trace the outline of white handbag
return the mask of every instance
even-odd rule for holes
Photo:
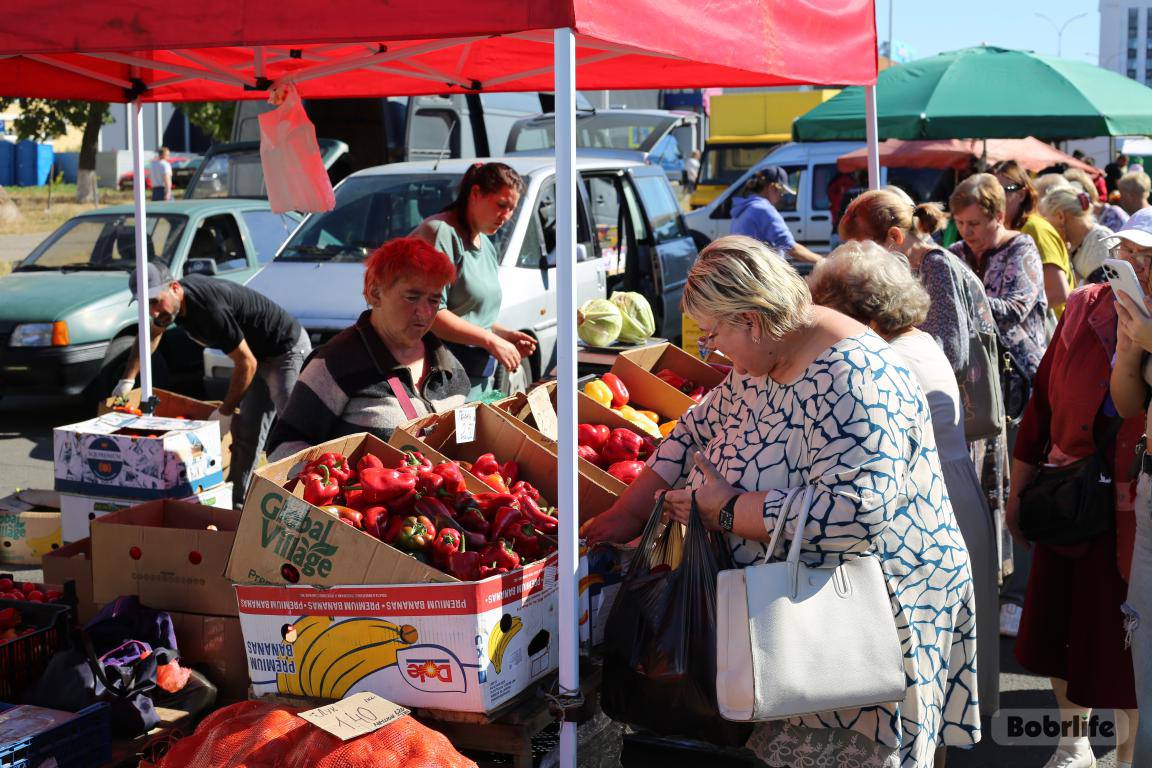
[[[802,508],[786,562],[769,562],[785,524],[783,512],[774,530],[764,563],[719,572],[717,586],[717,701],[723,718],[740,722],[754,722],[903,701],[906,682],[902,651],[885,577],[876,555],[863,555],[833,568],[811,568],[798,560],[813,494],[811,484],[804,491]]]

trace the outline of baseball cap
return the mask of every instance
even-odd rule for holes
[[[168,289],[174,278],[166,265],[158,261],[149,261],[147,267],[148,293],[149,300],[156,298],[159,294]],[[129,288],[132,295],[131,302],[136,300],[137,282],[137,270],[133,269],[129,277]]]
[[[759,174],[769,183],[780,185],[788,194],[796,195],[796,191],[789,186],[788,175],[781,166],[770,165],[760,169]]]

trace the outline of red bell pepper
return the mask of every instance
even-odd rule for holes
[[[497,539],[501,536],[508,527],[519,521],[526,520],[523,511],[516,507],[508,506],[499,509],[492,520],[489,528],[488,537],[490,541]]]
[[[481,580],[494,576],[507,574],[510,570],[505,567],[488,566],[488,565],[481,564],[478,569],[478,578]]]
[[[327,466],[322,464],[307,469],[299,475],[299,479],[304,483],[303,496],[304,500],[311,504],[318,506],[323,506],[332,502],[340,492],[340,487]]]
[[[328,505],[321,508],[326,512],[336,515],[344,522],[358,529],[363,529],[364,515],[358,511],[342,505]]]
[[[625,484],[630,485],[634,482],[641,473],[645,466],[644,462],[638,461],[621,461],[613,464],[607,469],[608,473],[615,477]]]
[[[361,472],[365,469],[371,468],[378,469],[384,468],[382,460],[373,454],[366,453],[357,461],[356,471]]]
[[[462,472],[459,466],[453,462],[443,462],[434,466],[433,470],[436,474],[443,478],[443,489],[447,494],[456,495],[466,491],[466,483]]]
[[[705,394],[705,390],[703,386],[696,386],[691,392],[687,393],[688,395],[694,402],[699,403]]]
[[[364,492],[362,488],[358,486],[346,486],[341,489],[344,497],[345,505],[349,507],[363,512],[370,505],[364,497]]]
[[[539,491],[530,483],[526,481],[519,481],[511,486],[510,492],[513,496],[517,496],[524,494],[530,498],[537,501],[540,499]]]
[[[628,403],[630,395],[626,385],[621,381],[619,377],[611,373],[605,373],[599,379],[606,385],[607,385],[612,394],[612,408],[619,408]]]
[[[664,381],[671,386],[679,390],[683,387],[686,382],[686,379],[678,374],[668,369],[663,369],[656,374],[656,377]]]
[[[538,531],[532,523],[526,521],[510,527],[509,531],[512,541],[512,545],[516,552],[520,554],[523,560],[530,561],[538,558],[543,548],[543,541]]]
[[[309,464],[309,468],[316,468],[320,466],[327,466],[331,476],[335,478],[338,483],[344,483],[350,478],[352,469],[348,464],[345,456],[337,452],[327,452],[316,458]]]
[[[395,544],[403,526],[405,518],[397,515],[389,518],[379,536],[380,540],[389,544]],[[378,526],[380,521],[378,518]]]
[[[499,473],[501,468],[493,453],[485,453],[477,458],[477,459],[472,465],[471,472],[479,477]]]
[[[479,578],[480,556],[480,551],[464,551],[450,554],[447,559],[447,572],[454,577],[463,581],[474,581]]]
[[[416,488],[417,492],[423,496],[434,496],[439,494],[444,484],[444,478],[430,469],[421,467],[416,470],[417,483]]]
[[[609,438],[600,452],[602,459],[610,464],[625,461],[636,461],[639,457],[643,442],[641,436],[626,428],[617,428],[612,430]]]
[[[500,538],[490,541],[480,552],[480,560],[481,566],[486,566],[490,568],[505,568],[509,571],[516,569],[520,565],[521,559],[519,555],[505,539]]]
[[[579,458],[582,458],[598,466],[602,463],[603,459],[596,449],[588,445],[579,445],[577,448],[577,454]]]
[[[520,474],[520,469],[518,464],[515,460],[511,460],[501,465],[500,474],[505,479],[505,485],[510,489],[518,482]]]
[[[478,475],[479,479],[483,481],[487,485],[494,490],[500,493],[507,493],[509,489],[503,476],[499,473],[492,473],[487,475]]]
[[[367,468],[360,473],[361,484],[366,500],[370,502],[382,502],[387,503],[403,496],[410,491],[414,491],[417,481],[416,475],[396,469],[380,468]]]
[[[417,515],[422,515],[434,520],[439,516],[443,516],[450,519],[454,519],[453,511],[439,499],[432,497],[426,496],[417,500],[413,507],[413,513]]]
[[[543,511],[535,501],[526,497],[522,496],[518,498],[521,510],[524,512],[524,518],[543,532],[550,533],[554,532],[558,526],[558,521],[554,518]]]
[[[482,493],[475,496],[481,511],[486,519],[491,519],[501,507],[507,506],[518,507],[519,505],[517,498],[509,493]]]
[[[486,534],[489,526],[488,520],[481,511],[480,502],[470,494],[460,494],[455,505],[455,519],[468,531]]]
[[[580,446],[587,446],[599,451],[607,440],[610,434],[610,430],[606,425],[592,424],[578,424],[577,443]]]
[[[379,505],[367,506],[363,511],[363,529],[375,535],[379,535],[379,526],[389,517],[389,511],[385,506]]]
[[[412,512],[416,501],[420,499],[420,494],[414,489],[408,491],[398,498],[387,503],[390,513],[403,516]]]
[[[416,471],[422,469],[430,470],[434,467],[431,461],[418,451],[405,451],[405,467],[410,471]]]
[[[461,552],[463,541],[460,533],[451,527],[439,531],[431,544],[430,550],[432,559],[435,564],[442,566],[448,565],[450,554]]]
[[[401,526],[394,543],[398,548],[414,552],[426,550],[433,540],[437,533],[433,524],[427,517],[413,515],[402,518]]]

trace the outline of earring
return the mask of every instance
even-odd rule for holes
[[[761,344],[761,337],[754,335],[751,337],[754,344]]]

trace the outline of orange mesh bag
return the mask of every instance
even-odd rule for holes
[[[459,754],[442,734],[424,726],[409,716],[405,716],[372,733],[344,742],[296,716],[299,709],[249,700],[225,707],[208,716],[191,736],[179,740],[155,768],[476,768],[476,764]]]

